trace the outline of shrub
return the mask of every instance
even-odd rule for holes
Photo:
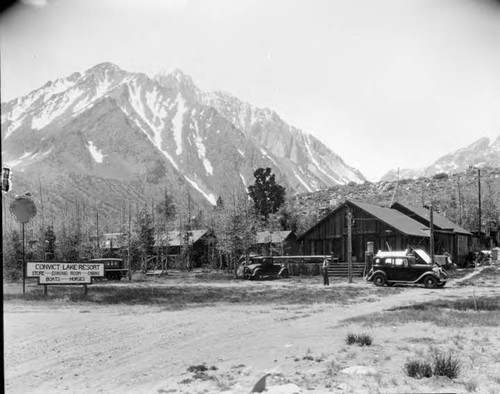
[[[372,337],[366,334],[363,334],[358,336],[357,341],[360,346],[370,346],[372,343]]]
[[[461,364],[460,360],[451,353],[445,355],[441,353],[438,353],[433,356],[433,371],[434,375],[439,376],[446,376],[451,379],[455,378],[459,375],[461,368]]]
[[[363,334],[359,335],[351,333],[349,333],[346,337],[346,344],[351,345],[358,342],[359,346],[370,346],[372,343],[372,337],[367,334]]]
[[[212,370],[216,370],[217,368],[213,366],[209,368],[210,367],[207,367],[206,363],[202,363],[204,364],[194,365],[192,365],[188,367],[187,371],[190,372],[196,372],[194,373],[208,371],[209,369]]]
[[[346,342],[348,345],[352,345],[352,344],[356,343],[357,337],[357,335],[350,333],[346,336]]]
[[[448,173],[442,172],[440,173],[435,174],[432,178],[435,180],[444,179],[448,179],[449,177]]]
[[[428,378],[432,376],[432,369],[431,365],[427,362],[420,360],[412,360],[407,362],[404,367],[407,374],[409,377],[420,379],[425,377]]]

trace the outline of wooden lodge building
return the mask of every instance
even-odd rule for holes
[[[440,254],[447,252],[451,254],[453,261],[460,265],[464,263],[471,250],[479,248],[479,244],[470,232],[457,225],[442,215],[435,212],[433,214],[433,222],[435,253]],[[424,207],[415,207],[396,202],[390,207],[401,212],[415,220],[429,227],[430,225],[430,210]]]
[[[353,261],[364,261],[368,242],[373,242],[375,253],[380,250],[404,250],[410,247],[429,250],[430,238],[429,222],[425,220],[425,208],[417,208],[394,204],[392,208],[388,208],[347,199],[346,202],[327,215],[297,238],[301,255],[332,255],[342,261],[347,261],[347,251],[348,228],[347,223],[348,211],[352,212],[352,251]],[[457,226],[441,215],[435,213],[434,217],[436,254],[448,252],[452,255],[453,262],[460,263],[464,262],[471,246],[472,234]]]

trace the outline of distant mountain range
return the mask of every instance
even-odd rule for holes
[[[227,93],[201,91],[188,76],[179,70],[152,78],[142,73],[127,72],[110,63],[101,63],[81,73],[76,72],[67,77],[52,81],[24,96],[1,104],[2,162],[12,166],[14,193],[25,192],[21,187],[36,190],[40,184],[53,193],[52,200],[56,202],[84,200],[96,201],[111,210],[115,209],[118,202],[148,201],[166,189],[178,197],[189,191],[194,204],[200,206],[214,205],[218,196],[228,195],[253,183],[253,171],[259,167],[271,167],[278,182],[286,187],[290,193],[311,192],[334,185],[365,181],[365,177],[357,170],[349,166],[319,140],[287,123],[275,111],[255,107]]]
[[[444,173],[451,174],[463,172],[471,166],[482,167],[500,167],[500,134],[496,139],[491,140],[487,137],[482,138],[463,148],[459,149],[440,158],[428,167],[417,169],[399,169],[399,179],[415,179],[421,177],[429,177],[439,173]],[[398,179],[398,169],[392,169],[380,179],[385,182]]]

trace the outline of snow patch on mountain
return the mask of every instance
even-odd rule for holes
[[[319,163],[314,156],[310,146],[311,143],[309,134],[306,134],[305,137],[304,141],[307,152],[311,161],[316,167],[319,171],[332,180],[337,183],[345,184],[348,183],[345,178],[338,174],[339,178],[339,179],[336,179],[325,171]],[[339,180],[340,179],[340,183]]]
[[[275,160],[271,157],[265,149],[261,147],[260,150],[263,155],[268,158],[278,167],[278,165]]]
[[[169,111],[164,107],[169,105],[169,100],[164,100],[159,92],[155,86],[151,92],[145,92],[146,101],[150,110],[152,114],[153,119],[153,123],[159,130],[163,130],[165,126],[164,124],[164,120],[167,116]]]
[[[296,171],[297,170],[293,169],[293,172],[295,176],[298,180],[304,187],[308,192],[313,192],[313,191],[308,185],[299,175]]]
[[[244,188],[247,188],[247,184],[245,180],[243,175],[240,173],[239,174],[239,175],[242,181],[244,186],[246,187]]]
[[[71,89],[57,95],[52,96],[37,116],[32,119],[31,128],[38,131],[48,125],[61,115],[76,102],[74,101],[79,98],[84,92],[84,91],[78,88]]]
[[[206,154],[206,148],[202,138],[199,131],[198,122],[199,121],[195,120],[194,125],[195,134],[193,136],[195,144],[197,148],[198,157],[202,160],[204,166],[207,174],[209,175],[213,175],[213,167],[210,161],[207,159]]]
[[[163,150],[161,146],[162,142],[161,135],[155,134],[155,139],[144,129],[140,123],[137,118],[132,117],[130,113],[123,107],[119,106],[125,115],[131,119],[133,119],[136,125],[146,136],[152,143],[167,159],[174,167],[178,171],[180,170],[177,164],[167,151]]]
[[[97,148],[92,141],[88,141],[88,146],[87,146],[92,157],[96,163],[102,163],[105,155],[102,154],[102,151]]]
[[[203,195],[208,202],[215,206],[216,204],[216,199],[214,195],[213,194],[204,192],[200,186],[194,181],[189,178],[190,177],[185,176],[184,177],[191,185],[194,188]]]
[[[25,152],[24,154],[17,158],[7,163],[8,166],[10,167],[14,167],[20,164],[32,154],[31,152]]]
[[[185,105],[185,101],[179,92],[175,101],[177,104],[177,111],[172,121],[173,127],[174,137],[176,144],[176,155],[180,155],[182,152],[182,139],[183,119],[186,109]]]

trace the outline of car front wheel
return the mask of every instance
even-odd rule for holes
[[[376,286],[384,286],[385,282],[386,284],[386,280],[384,276],[385,275],[380,274],[376,274],[373,279],[373,281]]]
[[[433,276],[427,276],[424,280],[424,284],[426,288],[435,288],[437,285],[437,279]]]
[[[250,270],[248,269],[244,269],[243,274],[243,278],[245,279],[249,279],[251,275],[250,272]]]
[[[263,278],[263,276],[262,271],[258,271],[255,275],[255,279],[260,280],[264,279]]]

